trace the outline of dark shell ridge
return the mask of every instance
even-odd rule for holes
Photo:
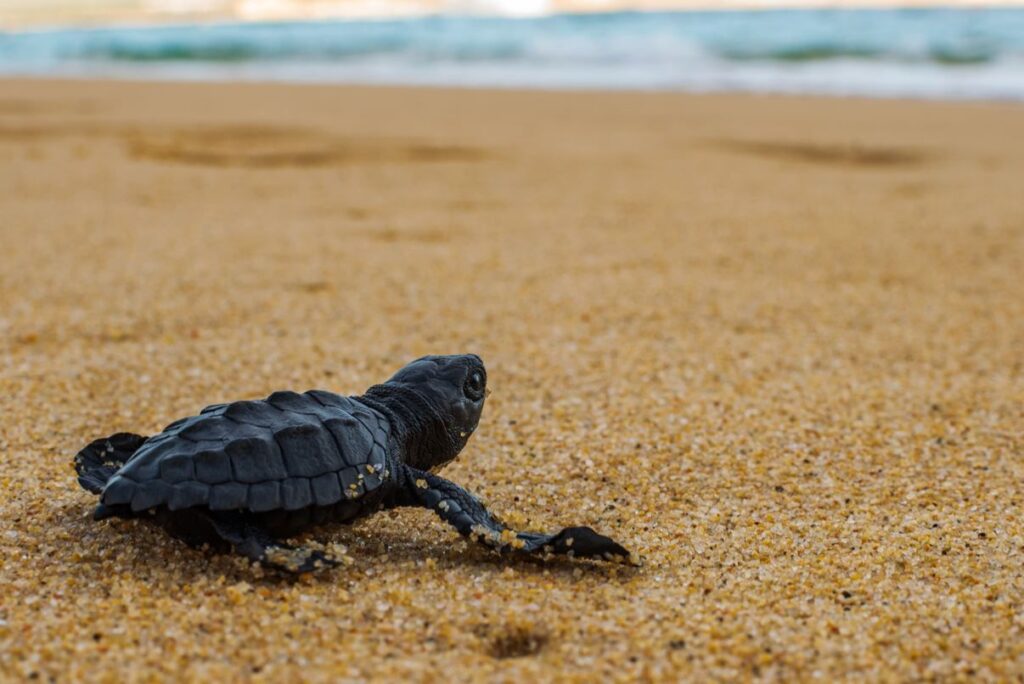
[[[343,500],[354,500],[380,487],[388,475],[385,471],[389,425],[384,415],[350,398],[319,390],[304,393],[276,392],[263,400],[209,406],[194,416],[174,422],[161,433],[148,439],[130,460],[110,479],[101,497],[104,505],[130,505],[135,512],[166,505],[172,511],[201,505],[213,510],[244,510],[260,512],[331,506]]]

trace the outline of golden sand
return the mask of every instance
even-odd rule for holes
[[[4,82],[0,98],[0,679],[331,681],[401,675],[411,681],[657,679],[1007,678],[1024,674],[1024,198],[1024,112],[1015,106],[669,95],[543,94],[256,86]],[[346,546],[350,565],[295,582],[265,575],[238,558],[198,552],[138,521],[91,522],[93,498],[75,484],[70,459],[84,442],[123,429],[147,434],[210,403],[314,387],[355,394],[421,353],[481,353],[493,388],[480,430],[446,475],[478,492],[512,525],[543,530],[589,524],[644,557],[642,569],[577,562],[512,562],[465,544],[427,510],[391,512],[311,539]]]

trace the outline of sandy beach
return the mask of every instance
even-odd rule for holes
[[[1024,288],[1024,112],[1016,105],[665,94],[541,93],[248,85],[5,81],[0,93],[0,680],[335,681],[399,676],[408,681],[617,681],[691,679],[998,679],[1024,676]],[[140,521],[90,521],[94,498],[76,485],[70,459],[89,440],[125,429],[148,435],[210,403],[315,387],[356,395],[420,354],[480,353],[493,389],[478,433],[445,475],[481,494],[510,524],[544,531],[580,523],[609,534],[644,558],[641,569],[577,562],[515,562],[466,545],[428,511],[402,510],[312,536],[347,547],[350,566],[290,582],[230,557],[195,551]]]

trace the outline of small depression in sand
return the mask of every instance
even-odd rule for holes
[[[855,143],[806,143],[779,141],[760,141],[726,140],[717,142],[717,146],[733,151],[766,158],[824,165],[876,168],[916,166],[932,159],[934,155],[929,151],[910,147],[872,146]]]
[[[253,126],[185,129],[134,136],[129,139],[129,150],[134,158],[176,163],[220,167],[299,167],[399,162],[456,162],[477,161],[487,157],[484,151],[471,147],[391,139],[345,138],[307,129]]]

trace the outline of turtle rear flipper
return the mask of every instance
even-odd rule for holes
[[[122,467],[142,445],[148,438],[132,433],[117,433],[110,436],[93,441],[79,452],[74,459],[74,464],[80,485],[87,490],[95,494],[100,494],[108,481],[118,469]]]
[[[339,561],[318,550],[286,544],[274,539],[261,528],[254,526],[232,513],[204,512],[216,533],[233,547],[235,551],[253,561],[285,573],[298,574],[312,572],[340,565]]]

